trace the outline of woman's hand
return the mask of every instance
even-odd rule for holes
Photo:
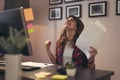
[[[51,43],[51,42],[52,41],[48,40],[44,42],[45,44],[45,46],[47,50],[50,49]]]
[[[49,57],[53,64],[56,64],[56,58],[52,53],[50,49],[51,43],[51,42],[52,41],[48,40],[44,42],[45,44],[46,50]]]
[[[90,64],[94,63],[95,57],[97,54],[97,50],[95,48],[91,47],[90,48],[89,52],[90,54],[89,63],[92,63]]]
[[[97,54],[97,50],[95,48],[91,47],[90,46],[89,54],[90,52],[90,56],[88,66],[90,69],[95,69],[95,65],[94,60],[95,62],[95,57]]]

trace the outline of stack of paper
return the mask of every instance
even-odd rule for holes
[[[40,68],[52,66],[55,64],[42,63],[29,61],[27,62],[22,62],[21,66],[22,65],[23,66],[27,66],[38,67],[42,67]]]
[[[44,79],[51,75],[51,72],[38,72],[40,73],[36,73],[35,76],[37,79]]]
[[[63,75],[57,74],[51,77],[53,78],[51,79],[56,80],[65,80],[69,77],[67,75]]]

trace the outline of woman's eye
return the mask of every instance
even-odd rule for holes
[[[68,20],[71,21],[73,21],[73,19]]]

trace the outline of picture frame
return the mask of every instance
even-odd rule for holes
[[[64,3],[69,3],[73,2],[84,1],[82,0],[64,0]]]
[[[52,8],[49,8],[49,20],[57,20],[62,19],[62,7],[56,7]]]
[[[79,18],[81,17],[81,4],[77,5],[74,5],[66,6],[66,18],[70,16],[71,15],[73,15]]]
[[[62,4],[63,0],[49,0],[49,5],[61,4]]]
[[[116,0],[116,15],[120,15],[120,0]]]
[[[89,12],[88,10],[88,16],[91,17],[95,17],[106,16],[107,14],[107,1],[103,1],[101,2],[89,3],[89,10],[88,8]]]

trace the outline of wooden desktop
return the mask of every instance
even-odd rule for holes
[[[114,73],[113,71],[102,70],[99,70],[95,69],[97,70],[87,69],[81,69],[81,68],[77,70],[77,73],[75,77],[70,77],[66,80],[111,80],[111,76],[115,74]],[[39,72],[42,71],[47,71],[52,73],[53,74],[46,79],[49,80],[52,78],[50,77],[56,74],[58,74],[56,66],[52,66],[50,67],[42,68],[38,70],[30,71],[22,71],[22,77],[23,75],[22,80],[35,80],[34,74]],[[1,66],[0,71],[0,80],[6,80],[4,78],[5,72]]]

